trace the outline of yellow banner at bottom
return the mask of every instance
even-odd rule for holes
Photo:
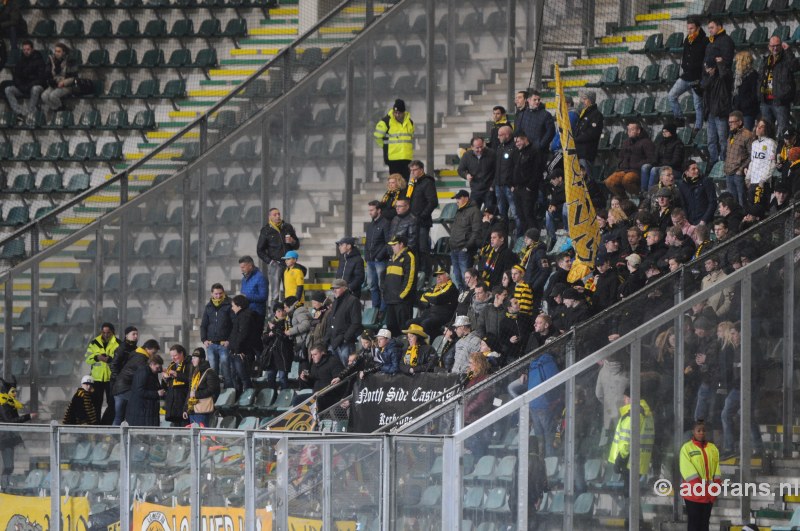
[[[50,498],[11,495],[7,494],[0,494],[0,529],[41,529],[46,530],[50,528],[51,513]],[[88,529],[89,509],[89,503],[87,497],[61,497],[61,511],[62,517],[61,530],[66,531],[84,531]]]
[[[184,506],[168,507],[145,502],[135,502],[133,509],[132,531],[184,531],[189,529],[190,515],[190,506]],[[200,518],[200,529],[211,531],[245,531],[245,513],[244,508],[202,507]],[[322,520],[317,520],[290,516],[288,521],[290,530],[317,531],[322,530]],[[256,509],[256,531],[272,531],[273,513],[264,509]],[[337,531],[356,531],[356,521],[339,521],[334,523]]]

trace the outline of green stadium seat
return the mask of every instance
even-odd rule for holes
[[[694,115],[695,113],[694,100],[691,94],[686,94],[688,95],[684,95],[680,101],[680,105],[684,115]]]
[[[800,42],[800,25],[798,25],[798,26],[794,31],[791,36],[792,37],[788,40],[793,43]],[[798,3],[800,3],[800,0],[798,0]]]
[[[13,142],[0,142],[0,160],[7,160],[13,158]]]
[[[140,8],[144,5],[142,0],[119,0],[118,6],[125,9],[135,9]]]
[[[642,73],[641,77],[639,81],[643,84],[653,84],[658,82],[659,78],[660,67],[657,63],[646,66]]]
[[[132,128],[140,130],[151,130],[156,128],[155,114],[153,110],[149,109],[145,109],[140,111],[136,114],[132,123]]]
[[[61,174],[57,173],[51,173],[43,176],[39,186],[34,191],[35,193],[46,194],[57,193],[63,184],[63,179]]]
[[[669,101],[668,96],[665,96],[658,98],[652,116],[669,116],[671,113],[671,109]]]
[[[247,26],[246,19],[240,18],[236,18],[228,21],[224,29],[219,36],[231,38],[242,38],[246,36],[248,31]],[[321,55],[321,51],[317,48],[312,48],[305,51],[307,53],[312,50],[319,50]],[[304,55],[303,59],[305,59],[305,53]]]
[[[75,39],[84,37],[85,33],[84,25],[82,20],[78,19],[72,19],[66,21],[63,25],[61,30],[60,37],[64,39]]]
[[[216,50],[212,48],[206,48],[198,51],[194,62],[193,66],[204,69],[211,68],[217,66],[218,62]]]
[[[640,50],[633,50],[629,52],[635,54],[645,54],[657,52],[663,49],[663,35],[659,33],[652,34],[646,39],[644,47]]]
[[[182,98],[186,96],[186,84],[185,80],[181,79],[174,79],[170,80],[165,84],[164,89],[161,95],[164,98],[173,99]]]
[[[12,128],[16,127],[16,118],[12,110],[6,108],[0,115],[0,129],[5,129]]]
[[[759,48],[764,47],[767,43],[769,39],[769,31],[767,27],[763,26],[759,26],[754,29],[750,35],[747,41],[747,46],[754,48]]]
[[[162,66],[165,63],[164,52],[162,49],[151,49],[146,51],[143,55],[142,60],[140,66],[144,68],[154,68]]]
[[[678,78],[680,73],[680,65],[675,63],[671,63],[665,67],[661,74],[661,83],[665,84],[671,87],[675,82]]]
[[[625,68],[621,81],[622,84],[629,85],[639,84],[639,69],[638,65],[632,65]]]
[[[54,20],[50,19],[46,19],[38,21],[31,32],[31,37],[39,39],[46,39],[50,38],[55,37],[57,33],[56,28],[56,24]]]
[[[698,132],[695,138],[694,143],[695,147],[700,150],[707,148],[708,143],[707,136],[707,132],[706,128],[701,128]]]
[[[164,38],[168,35],[166,21],[162,19],[154,19],[149,21],[148,21],[142,33],[142,37],[153,39]]]
[[[49,127],[56,129],[62,129],[73,128],[75,124],[74,121],[74,113],[70,110],[62,110],[55,113]]]
[[[617,114],[621,117],[632,116],[634,111],[635,99],[633,96],[631,96],[620,99],[617,105]]]
[[[772,36],[776,36],[780,38],[782,42],[788,42],[790,38],[791,30],[788,25],[780,25],[773,31]]]
[[[160,83],[158,79],[147,79],[149,80],[144,80],[138,85],[136,93],[132,96],[135,98],[146,99],[160,96]]]
[[[25,161],[31,161],[40,159],[42,156],[40,142],[36,141],[23,143],[20,147],[16,157],[10,160]]]
[[[458,210],[458,205],[455,203],[447,203],[442,206],[440,214],[437,218],[433,220],[433,223],[439,224],[443,224],[452,223],[455,219],[456,214]]]
[[[194,29],[192,20],[188,19],[179,19],[174,22],[169,34],[169,38],[177,38],[177,39],[189,37],[194,37]]]
[[[0,260],[15,261],[23,259],[25,256],[25,242],[21,239],[16,239],[5,244],[0,252]],[[25,334],[21,334],[21,336],[25,336]]]
[[[230,129],[236,127],[237,123],[236,116],[236,111],[230,110],[223,110],[217,112],[215,116],[209,121],[208,127],[211,129]]]
[[[30,173],[23,173],[15,176],[11,185],[3,189],[0,189],[0,192],[6,193],[17,194],[32,192],[35,187],[35,175]]]
[[[92,67],[106,67],[110,65],[110,58],[108,50],[104,49],[98,49],[96,50],[92,50],[89,54],[86,61],[85,66]]]
[[[0,222],[0,226],[5,226],[14,227],[26,224],[30,221],[30,214],[29,207],[25,206],[14,206],[9,210],[8,214],[4,220]]]
[[[219,19],[206,19],[201,22],[200,26],[197,30],[196,37],[206,38],[210,38],[218,36],[222,32],[221,23]]]
[[[127,110],[123,109],[108,113],[105,124],[99,129],[116,131],[123,128],[127,128],[129,124]]]
[[[92,0],[92,7],[101,9],[116,8],[115,0]]]
[[[125,79],[118,79],[112,82],[112,83],[107,94],[102,97],[109,99],[118,99],[131,97],[132,93],[132,80],[127,78]]]
[[[746,0],[731,0],[731,1],[727,8],[716,14],[718,15],[732,17],[744,15],[746,12]]]
[[[109,142],[103,145],[101,149],[101,152],[97,158],[98,160],[105,161],[110,161],[121,160],[123,157],[123,143],[119,141],[115,141],[113,142]]]
[[[730,36],[734,43],[737,48],[746,47],[747,45],[746,38],[747,34],[745,28],[737,28],[730,32]]]
[[[101,122],[101,116],[99,110],[95,109],[91,109],[82,113],[78,122],[73,128],[80,129],[94,129],[100,126]]]
[[[609,97],[602,101],[599,106],[599,109],[602,115],[607,118],[614,116],[615,112],[614,110],[616,101],[614,98]]]
[[[71,156],[67,160],[79,162],[96,158],[96,143],[93,141],[87,141],[85,142],[81,142],[77,144]]]
[[[104,19],[94,20],[86,36],[93,39],[100,39],[109,38],[113,36],[112,25],[110,20]]]
[[[175,49],[171,54],[169,59],[165,65],[167,67],[176,68],[180,68],[188,66],[191,64],[191,57],[189,49]]]
[[[751,0],[750,4],[747,10],[751,16],[754,15],[759,15],[768,13],[769,11],[767,4],[767,0]]]
[[[636,108],[636,114],[643,117],[652,116],[654,115],[655,107],[655,96],[646,96],[638,101]]]
[[[675,32],[670,34],[665,43],[664,47],[667,52],[673,53],[681,51],[683,46],[683,43],[685,36],[683,32]]]
[[[681,127],[683,128],[678,128],[677,132],[677,136],[681,141],[685,145],[690,145],[691,143],[692,132],[692,128],[688,127]]]
[[[773,16],[784,16],[791,13],[795,12],[800,9],[800,0],[774,0],[771,7],[770,11]]]
[[[49,145],[45,154],[42,158],[48,161],[56,161],[68,158],[69,154],[69,141],[60,141],[58,142],[54,142]]]
[[[72,9],[83,9],[89,6],[87,0],[65,0],[62,6]]]
[[[21,126],[27,129],[39,129],[43,127],[46,123],[46,117],[44,112],[40,109],[37,109],[32,115],[28,115]]]
[[[617,85],[619,84],[619,67],[615,66],[611,66],[604,70],[600,81],[596,83],[591,83],[587,84],[587,87],[599,87]]]
[[[179,161],[183,161],[187,162],[196,159],[200,154],[200,147],[198,142],[193,142],[185,145],[181,154],[181,155],[175,157],[171,160]]]
[[[114,58],[113,66],[119,68],[125,68],[134,67],[138,65],[138,55],[135,49],[129,48],[131,49],[123,49],[117,52],[115,59]]]

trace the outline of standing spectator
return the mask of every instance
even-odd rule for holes
[[[450,372],[460,374],[466,373],[468,369],[469,365],[470,354],[479,352],[482,337],[472,330],[472,325],[468,317],[464,316],[457,316],[453,325],[455,329],[455,334],[459,338],[455,345],[455,352],[454,363]]]
[[[159,406],[160,399],[167,393],[161,386],[158,375],[163,371],[163,359],[156,353],[148,361],[147,365],[139,367],[134,374],[132,382],[126,417],[128,424],[132,426],[150,426],[157,427],[160,423]]]
[[[341,279],[335,279],[331,287],[335,297],[327,324],[324,340],[330,351],[336,354],[342,366],[346,366],[349,354],[355,350],[356,339],[361,328],[362,317],[360,301],[349,290],[346,282]],[[389,287],[389,268],[387,268],[387,275],[386,286]],[[391,304],[390,296],[385,295],[388,304]]]
[[[250,371],[255,357],[261,349],[261,340],[262,318],[250,308],[249,300],[242,295],[236,295],[231,302],[231,310],[234,316],[228,345],[229,361],[228,371],[231,379],[224,382],[227,387],[234,387],[238,395],[245,389],[252,388],[250,377]],[[283,303],[278,303],[282,309]]]
[[[740,205],[744,205],[745,191],[745,174],[750,163],[751,149],[754,138],[753,132],[744,127],[743,114],[739,111],[733,111],[728,118],[729,133],[728,138],[728,148],[725,156],[724,171],[726,178],[727,191],[733,195]]]
[[[511,126],[502,126],[498,131],[498,143],[495,156],[496,163],[494,183],[498,209],[498,214],[505,219],[516,218],[517,214],[511,187],[514,171],[516,147],[513,138],[513,130]]]
[[[707,64],[711,61],[716,61],[716,58],[721,58],[728,70],[732,69],[735,51],[735,45],[732,39],[726,32],[724,28],[722,19],[718,18],[711,18],[707,24],[708,34],[708,44],[705,50],[703,62]]]
[[[713,167],[716,162],[725,158],[727,148],[728,126],[727,120],[732,110],[731,105],[733,78],[727,63],[720,56],[706,61],[705,68],[707,75],[702,84],[704,104],[704,117],[707,121],[707,129],[709,160],[709,166]]]
[[[504,232],[497,230],[491,232],[490,241],[490,246],[486,253],[485,257],[479,265],[481,270],[481,279],[489,284],[490,288],[501,284],[503,273],[511,268],[516,262],[516,257],[513,252],[508,246],[506,242],[507,236]]]
[[[553,444],[555,433],[556,418],[563,406],[563,399],[558,388],[546,393],[532,400],[530,404],[532,427],[539,439],[544,445],[544,455],[551,457],[556,455],[556,449]],[[532,389],[556,375],[559,371],[557,363],[551,352],[541,352],[532,359],[528,368],[526,389]]]
[[[361,287],[365,280],[364,261],[360,252],[355,246],[355,238],[349,237],[345,237],[336,242],[338,247],[339,255],[339,261],[336,274],[336,279],[343,279],[347,284],[348,288],[353,295],[360,299],[361,295]]]
[[[631,437],[631,405],[630,390],[626,389],[623,394],[625,403],[619,411],[619,420],[617,424],[609,454],[608,462],[613,464],[616,472],[622,474],[624,483],[624,491],[628,486],[631,479],[629,474],[635,474],[634,480],[638,480],[642,476],[648,473],[651,459],[655,436],[655,427],[653,413],[645,400],[640,397],[640,440],[639,471],[630,471]]]
[[[706,431],[704,419],[697,419],[694,423],[691,440],[685,443],[681,448],[679,463],[682,480],[680,491],[690,493],[684,497],[688,522],[688,529],[697,530],[708,530],[711,513],[716,496],[711,496],[709,487],[712,483],[721,484],[720,456],[718,448],[712,443],[706,439]],[[700,494],[695,495],[696,487],[704,487]]]
[[[600,253],[595,260],[595,264],[597,272],[594,278],[594,284],[595,290],[591,295],[592,307],[593,313],[599,313],[613,305],[619,299],[617,294],[620,284],[620,276],[611,261],[611,255],[608,253]]]
[[[183,416],[184,405],[188,396],[191,379],[191,367],[185,348],[179,344],[171,345],[169,350],[171,362],[163,374],[163,379],[166,390],[164,409],[165,409],[165,420],[170,422],[172,427],[183,427],[187,424]]]
[[[316,344],[311,347],[310,353],[311,357],[311,364],[308,370],[301,371],[300,379],[307,384],[311,384],[313,392],[316,393],[332,384],[334,379],[344,371],[345,367],[340,362],[337,356],[328,354],[324,344]],[[333,394],[328,393],[324,396],[320,397],[317,406],[317,410],[321,412],[332,406],[336,401]]]
[[[242,274],[241,289],[241,293],[246,297],[252,306],[252,310],[258,314],[263,318],[266,316],[266,305],[269,291],[267,281],[260,269],[255,266],[253,259],[249,256],[244,256],[239,259],[240,270]],[[281,274],[283,266],[281,262]]]
[[[518,216],[516,227],[517,237],[521,237],[527,229],[537,227],[535,212],[536,203],[543,178],[541,160],[544,155],[536,150],[524,132],[518,131],[515,137],[515,144],[518,150],[515,154],[514,169],[510,183],[513,194]]]
[[[284,304],[290,323],[290,328],[286,331],[286,335],[292,338],[294,342],[294,359],[307,360],[307,348],[309,333],[311,329],[312,320],[308,308],[294,297],[286,297]]]
[[[210,366],[206,360],[205,350],[202,348],[196,348],[192,354],[192,365],[193,367],[189,393],[187,399],[184,411],[184,419],[188,419],[189,423],[196,424],[203,426],[210,426],[210,421],[213,411],[208,413],[195,412],[195,407],[199,401],[210,397],[214,403],[219,396],[220,390],[219,379],[217,373]]]
[[[668,98],[674,118],[678,121],[683,120],[683,114],[678,99],[684,92],[691,91],[695,109],[694,130],[698,131],[702,128],[703,120],[703,104],[700,92],[700,83],[703,73],[703,64],[708,41],[705,33],[701,27],[699,19],[695,17],[688,17],[687,22],[687,35],[683,43],[683,47],[681,63],[681,74],[669,91]]]
[[[0,423],[24,423],[36,418],[38,414],[33,412],[20,415],[23,405],[17,398],[16,380],[9,382],[0,378]],[[2,457],[3,466],[0,470],[0,490],[4,491],[8,488],[15,464],[15,447],[24,442],[19,433],[12,431],[1,431],[0,436],[0,457]]]
[[[382,216],[382,207],[380,201],[372,200],[367,207],[371,220],[366,227],[365,257],[367,266],[366,274],[368,287],[370,291],[372,307],[384,312],[385,310],[381,296],[381,288],[382,278],[385,273],[387,263],[389,256],[389,248],[387,244],[390,238],[389,230],[390,224],[389,220]]]
[[[16,122],[23,122],[26,117],[32,117],[36,110],[39,100],[47,81],[47,72],[45,60],[41,53],[33,48],[33,43],[29,39],[22,42],[22,53],[13,69],[13,83],[5,88],[5,95],[10,107],[16,114]],[[21,105],[17,99],[25,97],[29,98],[27,106]]]
[[[477,334],[482,338],[493,334],[496,338],[500,333],[500,326],[506,310],[506,299],[508,295],[503,287],[498,286],[490,291],[484,283],[480,282],[475,288],[475,292],[470,309],[467,313],[470,323],[475,323],[474,328]]]
[[[755,124],[755,118],[760,114],[759,95],[758,72],[754,69],[752,54],[748,51],[742,51],[737,53],[734,59],[734,82],[732,106],[734,110],[742,112],[744,127],[752,132]]]
[[[501,365],[516,361],[524,352],[522,349],[526,348],[529,336],[533,329],[533,320],[532,316],[520,312],[520,303],[516,298],[511,297],[508,302],[507,310],[501,319],[500,326],[500,333],[497,337],[497,344],[501,345],[501,350],[502,354],[498,360],[490,360],[495,366],[497,361]]]
[[[393,255],[388,264],[384,281],[383,297],[387,306],[386,315],[386,327],[395,335],[399,335],[401,330],[412,316],[413,303],[416,299],[417,267],[417,262],[415,254],[407,248],[408,240],[403,236],[396,236],[387,244],[391,246]]]
[[[267,263],[269,283],[269,301],[270,305],[279,300],[282,292],[280,288],[284,269],[282,258],[289,251],[298,249],[300,245],[296,232],[291,224],[282,220],[280,210],[272,207],[269,211],[269,219],[267,224],[262,227],[257,244],[257,255],[263,262]],[[264,311],[259,312],[259,307],[254,308],[255,312],[265,315],[266,309],[266,300],[263,306]],[[256,301],[250,299],[251,303]]]
[[[756,195],[756,190],[760,188],[759,194],[768,199],[771,192],[770,187],[772,179],[772,175],[776,165],[777,146],[772,137],[772,124],[764,118],[759,118],[756,123],[755,136],[751,146],[750,161],[746,174],[749,182],[748,205],[752,207],[754,203],[753,199]]]
[[[555,134],[555,125],[553,117],[546,108],[541,98],[541,94],[535,90],[529,90],[527,99],[528,107],[525,111],[519,113],[515,120],[515,128],[518,133],[523,132],[527,137],[533,146],[535,151],[540,155],[539,160],[539,167],[536,169],[541,173],[543,170],[549,148]]]
[[[233,379],[230,372],[229,343],[232,327],[233,314],[231,304],[221,283],[214,283],[211,288],[211,298],[205,307],[200,327],[200,336],[207,353],[207,357],[210,365],[223,379],[229,386]]]
[[[795,72],[800,70],[800,64],[787,43],[782,43],[778,36],[772,36],[769,41],[769,53],[764,59],[760,79],[761,109],[761,116],[768,120],[777,122],[777,135],[779,139],[788,128],[790,116],[790,108],[794,100],[796,90],[794,76]]]
[[[147,366],[149,360],[159,352],[160,346],[156,340],[150,339],[132,353],[121,370],[114,386],[115,414],[112,425],[119,426],[127,417],[128,404],[130,400],[133,381],[134,376],[141,367]]]
[[[453,197],[456,201],[458,208],[450,232],[451,262],[454,282],[459,290],[465,289],[465,284],[463,280],[464,275],[474,264],[474,256],[480,246],[482,230],[481,215],[477,206],[470,198],[470,194],[465,190],[460,190]]]
[[[410,200],[405,197],[396,200],[396,216],[392,219],[389,231],[392,238],[402,236],[408,241],[408,247],[416,252],[418,248],[418,221],[415,215],[410,212]]]
[[[410,117],[410,113],[406,111],[406,105],[403,99],[396,99],[392,109],[382,119],[377,122],[373,135],[376,143],[383,151],[384,162],[388,167],[390,174],[401,174],[407,181],[410,175],[409,164],[413,158],[414,144],[413,136],[415,131],[413,122]]]
[[[580,93],[580,99],[583,107],[578,116],[577,122],[573,131],[575,146],[579,160],[584,161],[589,165],[593,163],[597,155],[598,145],[603,132],[603,123],[604,117],[597,107],[596,100],[596,93],[591,91]]]
[[[655,160],[655,147],[653,143],[642,130],[638,123],[633,122],[626,125],[627,137],[623,142],[619,154],[619,160],[617,166],[617,170],[607,177],[605,181],[606,186],[612,194],[623,198],[639,194],[643,171],[646,166],[648,171]]]
[[[328,330],[328,324],[331,314],[331,302],[323,291],[316,291],[311,298],[311,308],[309,311],[311,318],[311,325],[306,344],[309,349],[311,345],[323,341]]]
[[[492,115],[492,120],[493,122],[488,141],[486,145],[492,149],[496,149],[500,142],[498,136],[499,129],[504,126],[511,126],[510,121],[509,123],[506,109],[502,106],[493,106]]]
[[[306,267],[298,263],[299,255],[296,251],[288,251],[282,258],[285,264],[285,269],[283,274],[284,294],[284,299],[291,296],[295,297],[305,303],[305,289],[304,282],[307,271]]]
[[[530,229],[525,233],[524,240],[525,246],[521,254],[520,265],[525,269],[524,280],[530,287],[535,298],[542,299],[544,292],[544,286],[550,274],[550,263],[546,254],[546,247],[544,243],[539,241],[540,233],[535,229]]]
[[[277,302],[272,309],[273,317],[268,321],[264,331],[263,341],[264,349],[259,359],[258,365],[261,369],[266,371],[267,386],[279,390],[289,388],[288,375],[291,370],[294,356],[294,342],[292,337],[288,335],[291,324],[283,303]],[[246,382],[246,387],[253,387],[248,378]]]
[[[401,174],[393,173],[388,176],[387,181],[387,190],[384,194],[381,200],[381,207],[383,217],[390,221],[396,216],[396,201],[405,196],[406,180]]]
[[[675,123],[666,123],[662,129],[662,135],[655,141],[655,160],[645,183],[644,172],[643,176],[641,192],[644,193],[659,182],[660,172],[664,167],[668,167],[674,170],[680,170],[684,164],[684,145],[681,139],[677,135],[677,129]]]
[[[0,7],[0,40],[8,37],[10,44],[10,49],[14,50],[18,49],[18,37],[25,35],[27,29],[27,25],[21,14],[20,0],[6,0]]]
[[[698,165],[695,161],[690,161],[682,178],[677,184],[681,193],[682,202],[686,210],[688,222],[693,225],[704,224],[711,224],[717,204],[716,190],[711,179],[701,175]]]
[[[480,210],[485,201],[490,207],[494,201],[494,182],[496,166],[495,152],[491,149],[487,149],[483,139],[479,137],[473,137],[471,141],[471,149],[467,150],[461,158],[458,169],[458,174],[468,182],[470,187],[471,198]]]
[[[111,374],[110,385],[115,403],[115,410],[117,409],[116,402],[116,381],[131,355],[135,352],[138,347],[138,339],[139,335],[137,327],[129,326],[124,331],[124,339],[117,349],[111,362]]]
[[[67,425],[96,425],[98,422],[97,414],[92,397],[94,381],[92,377],[87,375],[82,377],[80,386],[73,396],[62,420],[62,424]]]
[[[556,221],[562,221],[566,230],[568,230],[568,209],[566,203],[566,196],[564,182],[564,176],[562,170],[556,170],[549,175],[549,182],[546,186],[546,190],[545,197],[547,205],[547,209],[545,215],[545,225],[550,245],[554,247],[556,240]],[[526,230],[526,238],[528,232],[532,231],[537,232],[535,228]]]
[[[428,275],[430,272],[430,252],[431,248],[430,233],[432,225],[432,213],[439,206],[435,180],[432,176],[425,173],[424,164],[418,160],[413,160],[409,166],[411,175],[404,195],[410,202],[410,211],[417,221],[417,248],[422,268]]]
[[[428,335],[434,337],[438,335],[444,325],[452,320],[458,301],[458,290],[450,278],[449,274],[442,268],[434,272],[436,282],[433,289],[423,294],[420,298],[420,302],[428,307],[418,316],[417,320]]]
[[[528,105],[527,101],[529,95],[527,89],[522,91],[517,91],[514,98],[515,110],[515,121],[518,122],[519,117],[521,113],[528,109]]]
[[[565,96],[565,101],[568,108],[568,115],[570,126],[570,131],[575,132],[579,114],[575,109],[575,104],[573,98],[570,96]],[[551,152],[555,154],[553,160],[561,157],[562,146],[561,141],[560,132],[557,127],[549,148]],[[560,164],[563,169],[563,159]]]
[[[64,43],[59,43],[54,46],[53,54],[47,62],[47,87],[41,95],[42,109],[46,112],[48,116],[62,107],[62,98],[69,96],[75,91],[78,71],[78,64],[71,58],[69,49]]]
[[[86,363],[91,367],[91,375],[94,380],[95,393],[93,397],[96,411],[100,414],[102,410],[103,400],[105,395],[107,406],[105,412],[102,414],[100,424],[109,425],[115,417],[115,405],[110,383],[111,377],[111,370],[110,363],[119,345],[119,341],[115,335],[115,329],[112,323],[102,323],[100,334],[89,343],[85,358]]]

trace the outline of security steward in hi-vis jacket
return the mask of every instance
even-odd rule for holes
[[[409,166],[413,158],[413,146],[414,124],[410,117],[410,113],[406,112],[406,103],[401,99],[396,99],[392,109],[382,119],[377,122],[373,135],[377,146],[383,149],[384,161],[388,166],[390,174],[401,174],[407,182],[410,176],[410,170]]]
[[[100,334],[89,343],[85,358],[86,362],[91,368],[91,375],[94,381],[94,387],[93,400],[97,414],[101,415],[103,398],[106,397],[107,407],[101,417],[100,424],[105,425],[111,425],[115,415],[114,399],[112,395],[111,384],[111,370],[110,363],[120,343],[115,334],[115,327],[110,323],[102,323]]]

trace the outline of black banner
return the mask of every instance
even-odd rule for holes
[[[412,376],[401,374],[392,375],[380,374],[370,374],[362,380],[356,380],[353,391],[351,420],[348,432],[370,433],[399,419],[401,425],[410,422],[414,418],[405,414],[424,403],[437,399],[437,403],[454,396],[455,390],[445,396],[444,391],[456,385],[459,379],[458,374],[430,373],[420,373]]]

